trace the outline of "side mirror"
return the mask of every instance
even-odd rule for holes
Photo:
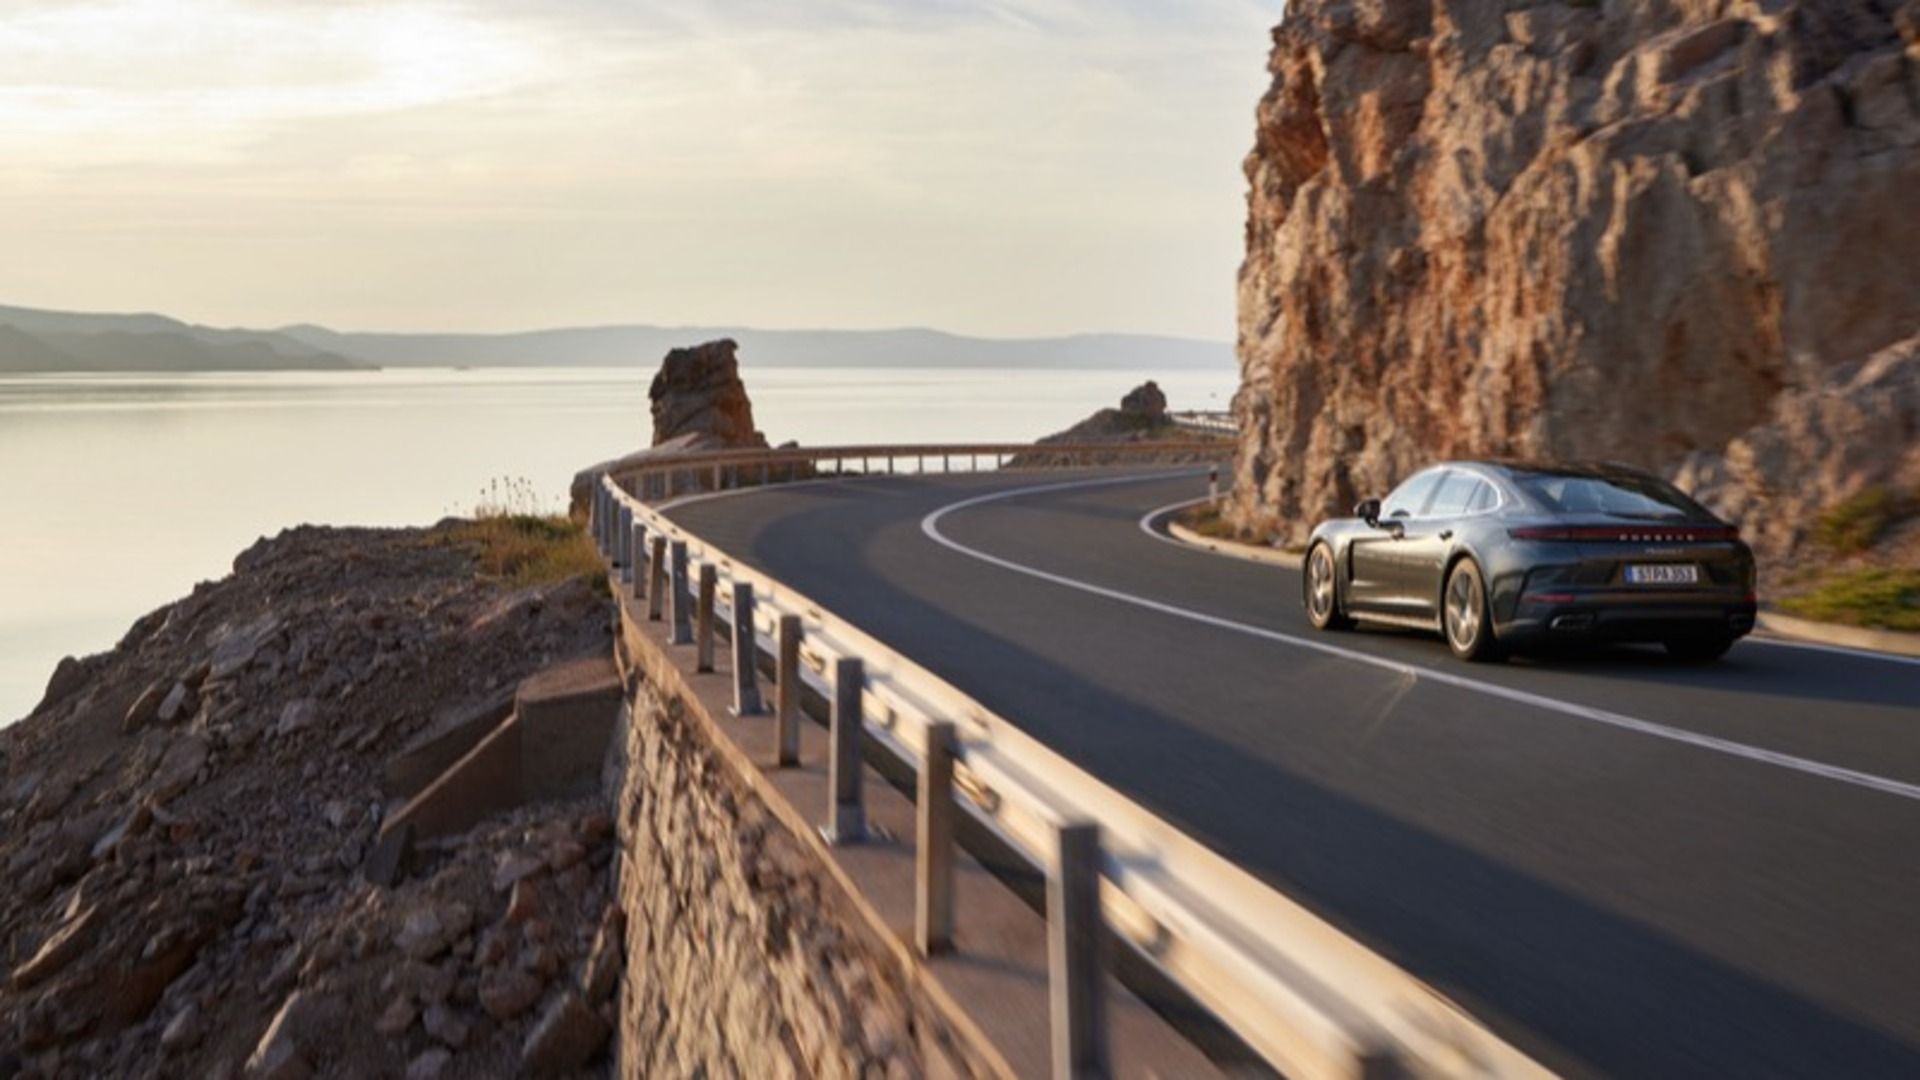
[[[1370,526],[1377,526],[1381,508],[1381,500],[1377,498],[1368,498],[1356,504],[1352,513]]]

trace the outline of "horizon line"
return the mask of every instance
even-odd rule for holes
[[[755,326],[747,324],[705,323],[595,322],[567,325],[552,325],[510,330],[412,330],[342,329],[317,321],[298,321],[271,326],[219,325],[154,310],[121,311],[39,307],[0,301],[0,309],[82,317],[170,319],[192,328],[231,332],[282,333],[300,329],[314,329],[341,335],[412,337],[510,337],[562,332],[628,330],[749,332],[758,333],[839,333],[858,334],[927,333],[994,343],[1046,342],[1101,337],[1119,337],[1184,342],[1233,348],[1234,340],[1161,333],[1118,330],[1080,330],[1053,334],[997,335],[964,332],[929,326],[901,325],[870,327],[829,327]]]

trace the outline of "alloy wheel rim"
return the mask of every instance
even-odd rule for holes
[[[1464,648],[1470,646],[1477,637],[1480,621],[1477,591],[1474,587],[1471,574],[1462,572],[1452,576],[1447,605],[1447,617],[1449,634],[1456,646]]]
[[[1309,570],[1310,602],[1314,616],[1318,618],[1325,618],[1331,611],[1333,587],[1331,561],[1324,548],[1316,548]]]

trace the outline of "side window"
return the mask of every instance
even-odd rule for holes
[[[1465,513],[1476,488],[1481,483],[1478,478],[1463,472],[1449,470],[1426,512],[1426,516],[1437,517],[1455,517]]]
[[[1398,517],[1419,516],[1433,491],[1444,475],[1443,470],[1431,470],[1416,475],[1395,489],[1382,504],[1381,517]]]
[[[1498,494],[1492,485],[1484,481],[1479,481],[1468,501],[1467,509],[1468,513],[1476,513],[1492,510],[1498,504]]]

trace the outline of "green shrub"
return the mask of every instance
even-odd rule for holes
[[[1870,487],[1824,511],[1815,522],[1814,537],[1818,544],[1838,554],[1856,554],[1870,550],[1895,516],[1894,500],[1884,488]]]
[[[1789,613],[1816,620],[1900,631],[1920,631],[1920,569],[1878,568],[1851,572],[1834,577],[1809,593],[1783,600],[1780,606]]]

